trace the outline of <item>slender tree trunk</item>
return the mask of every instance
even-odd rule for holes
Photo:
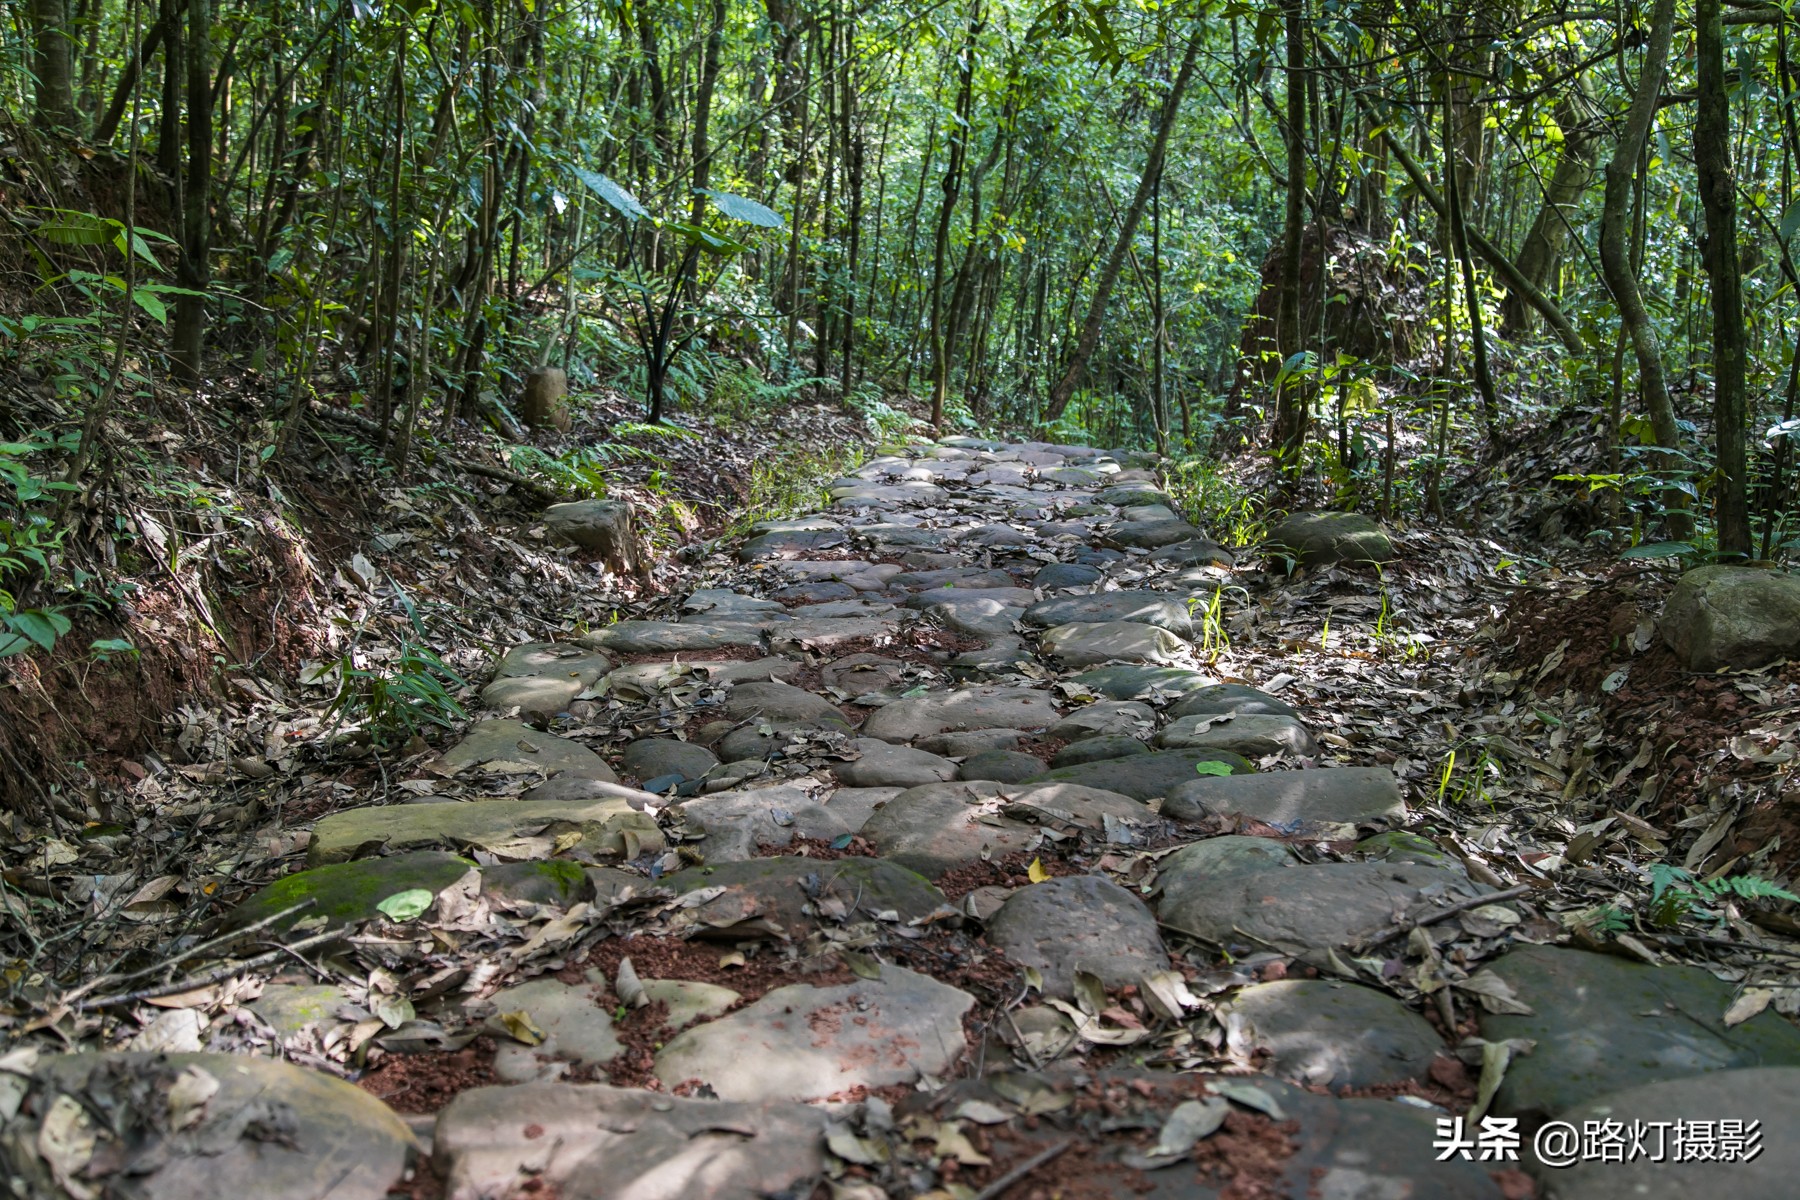
[[[1499,405],[1489,366],[1482,308],[1466,234],[1462,173],[1457,162],[1457,142],[1452,133],[1450,106],[1445,104],[1446,193],[1452,246],[1460,269],[1471,334],[1473,366],[1478,392],[1482,402],[1484,422],[1491,441],[1498,431]]]
[[[209,0],[187,0],[188,32],[186,51],[187,79],[187,166],[182,209],[182,241],[176,275],[181,286],[197,294],[178,295],[171,338],[171,354],[177,373],[184,381],[197,384],[201,378],[207,317],[205,292],[210,282],[212,127],[212,84],[209,53],[211,25]]]
[[[1040,421],[1045,427],[1055,422],[1063,413],[1074,394],[1096,346],[1112,292],[1159,177],[1166,150],[1185,92],[1191,82],[1206,24],[1196,20],[1180,69],[1161,109],[1157,131],[1145,162],[1134,199],[1125,213],[1119,233],[1098,278],[1072,354],[1063,374],[1052,390]]]
[[[1304,206],[1306,193],[1306,109],[1304,0],[1285,0],[1287,127],[1286,191],[1276,324],[1276,345],[1284,365],[1302,352],[1304,342],[1300,313],[1300,276],[1302,264]],[[1299,375],[1288,374],[1277,394],[1273,443],[1277,457],[1288,471],[1297,472],[1307,433],[1310,394]]]
[[[1630,265],[1628,220],[1634,178],[1653,120],[1664,81],[1674,22],[1675,0],[1656,0],[1651,19],[1651,29],[1640,79],[1612,157],[1605,170],[1605,196],[1600,235],[1602,273],[1632,343],[1639,370],[1640,390],[1659,445],[1672,451],[1679,443],[1679,430],[1666,382],[1660,343]],[[1686,494],[1673,486],[1664,491],[1667,529],[1676,540],[1685,540],[1692,535],[1692,519],[1686,510]],[[1672,456],[1664,456],[1665,467],[1673,467]]]
[[[968,136],[972,127],[970,122],[976,46],[982,23],[982,0],[972,0],[959,67],[962,77],[951,128],[949,132],[948,157],[942,183],[942,194],[934,243],[933,269],[930,287],[930,335],[932,355],[932,374],[931,424],[935,434],[941,432],[948,387],[950,346],[946,337],[942,294],[950,229],[959,192]]]
[[[1711,286],[1713,321],[1714,421],[1717,472],[1716,499],[1718,549],[1724,555],[1748,557],[1753,553],[1747,503],[1746,456],[1746,367],[1745,326],[1738,245],[1736,192],[1730,153],[1731,131],[1724,62],[1720,0],[1698,0],[1695,23],[1698,68],[1698,105],[1694,134],[1694,149],[1699,195],[1706,215],[1702,255]]]
[[[1520,274],[1540,290],[1550,290],[1581,199],[1593,177],[1598,138],[1579,125],[1580,116],[1571,100],[1563,99],[1556,107],[1556,119],[1564,134],[1561,149],[1544,191],[1541,205],[1514,258]],[[1509,290],[1502,303],[1502,334],[1511,338],[1530,332],[1536,322],[1536,311],[1518,294]]]

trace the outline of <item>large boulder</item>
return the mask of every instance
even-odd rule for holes
[[[629,502],[592,499],[552,505],[544,511],[544,521],[549,532],[585,549],[598,552],[615,571],[627,574],[638,570],[638,548],[632,520],[632,510]]]
[[[1692,671],[1711,671],[1723,667],[1754,668],[1780,658],[1800,654],[1800,578],[1778,571],[1746,567],[1715,565],[1690,570],[1678,581],[1664,608],[1660,628],[1664,640]]]
[[[1293,513],[1279,521],[1269,530],[1268,544],[1278,552],[1284,552],[1300,566],[1315,566],[1341,562],[1366,564],[1388,562],[1396,556],[1392,544],[1377,522],[1363,514],[1301,511]]]

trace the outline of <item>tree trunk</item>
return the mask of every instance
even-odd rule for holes
[[[30,0],[30,16],[33,38],[32,70],[36,78],[34,118],[39,126],[75,131],[78,119],[73,88],[73,32],[65,0]]]
[[[959,68],[963,75],[949,137],[949,152],[942,184],[942,194],[934,243],[933,269],[930,287],[930,336],[932,356],[932,395],[930,420],[934,433],[941,433],[948,384],[950,348],[945,334],[943,288],[949,234],[960,187],[961,173],[969,134],[976,45],[982,23],[981,0],[975,0],[971,5]]]
[[[1158,180],[1170,136],[1179,112],[1182,99],[1192,78],[1206,23],[1197,20],[1178,73],[1162,107],[1158,127],[1140,178],[1136,194],[1123,219],[1120,232],[1095,284],[1095,289],[1071,357],[1062,376],[1052,390],[1040,423],[1046,427],[1056,421],[1067,407],[1095,349],[1112,290],[1125,263],[1130,247]]]
[[[1303,350],[1300,310],[1300,280],[1306,188],[1306,109],[1304,0],[1285,0],[1287,126],[1287,179],[1276,325],[1276,346],[1284,366]],[[1284,371],[1282,384],[1277,394],[1273,442],[1278,460],[1290,471],[1297,471],[1307,432],[1310,396],[1300,377]]]
[[[187,166],[182,205],[182,239],[176,274],[180,286],[198,294],[177,296],[171,340],[171,355],[178,376],[190,384],[197,384],[201,377],[207,316],[205,295],[210,281],[209,260],[211,232],[210,194],[212,173],[212,85],[209,54],[211,22],[209,0],[187,0],[188,32],[185,61],[187,68]]]
[[[1578,125],[1580,118],[1574,104],[1566,98],[1557,104],[1555,117],[1563,132],[1562,150],[1544,190],[1541,206],[1514,259],[1521,275],[1539,290],[1550,290],[1582,196],[1592,178],[1598,146],[1597,137]],[[1509,290],[1502,303],[1502,334],[1510,338],[1531,332],[1536,322],[1536,311],[1517,293]]]
[[[1705,215],[1705,235],[1701,246],[1704,265],[1710,280],[1713,317],[1714,425],[1717,469],[1716,498],[1718,550],[1724,555],[1748,558],[1752,553],[1746,489],[1746,364],[1745,327],[1737,236],[1736,192],[1730,155],[1731,132],[1722,43],[1721,0],[1698,0],[1695,25],[1698,66],[1698,104],[1694,134],[1694,151],[1699,193]]]
[[[1600,255],[1604,280],[1614,299],[1632,345],[1639,369],[1640,390],[1659,445],[1672,451],[1678,446],[1679,432],[1662,362],[1660,344],[1630,264],[1628,221],[1634,178],[1653,119],[1664,80],[1674,21],[1674,0],[1656,0],[1647,49],[1638,87],[1612,157],[1605,169],[1605,195],[1600,236]],[[1673,539],[1684,540],[1692,535],[1692,521],[1686,509],[1686,494],[1673,486],[1664,491],[1667,527]],[[1673,466],[1672,456],[1664,456],[1664,467]]]

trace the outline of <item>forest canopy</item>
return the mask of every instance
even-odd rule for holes
[[[883,423],[915,405],[938,430],[990,428],[1196,454],[1261,445],[1287,476],[1389,512],[1441,510],[1440,481],[1543,413],[1579,413],[1604,439],[1607,460],[1567,481],[1601,499],[1608,523],[1660,552],[1769,557],[1787,546],[1796,369],[1793,62],[1786,10],[1744,0],[1568,6],[1290,1],[1285,4],[836,0],[267,4],[254,0],[25,0],[5,29],[7,303],[0,345],[13,364],[42,363],[80,431],[64,475],[73,484],[93,460],[105,413],[164,376],[189,383],[248,366],[267,401],[252,438],[274,456],[321,407],[360,416],[401,471],[418,438],[470,427],[519,443],[527,378],[547,368],[638,396],[644,420],[804,391]],[[39,452],[63,433],[20,427],[4,433]]]

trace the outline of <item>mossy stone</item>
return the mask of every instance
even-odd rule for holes
[[[559,905],[565,908],[580,901],[591,900],[595,894],[595,885],[581,865],[568,860],[555,859],[498,864],[482,869],[482,890],[487,896],[518,902]]]
[[[476,864],[459,856],[442,851],[417,851],[390,857],[364,859],[303,870],[269,884],[241,903],[226,919],[227,927],[241,928],[311,899],[311,907],[284,917],[270,928],[287,930],[297,922],[325,917],[327,928],[345,927],[380,915],[378,905],[393,894],[423,889],[435,894],[461,879]]]

